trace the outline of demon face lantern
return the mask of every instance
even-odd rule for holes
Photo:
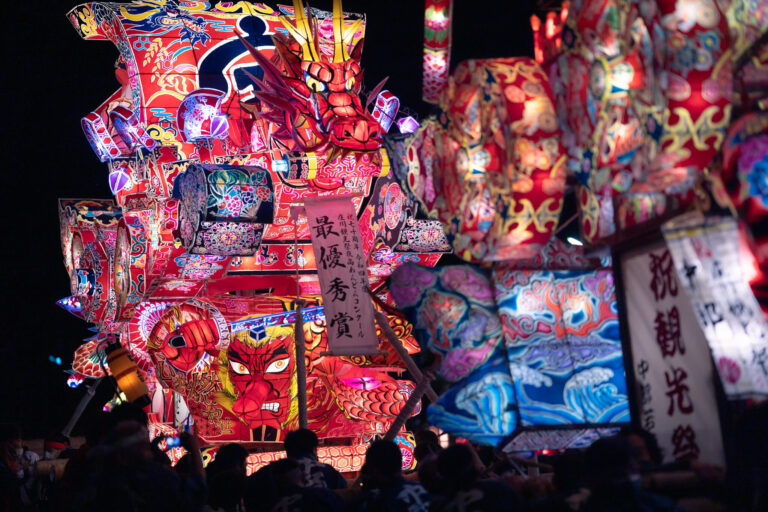
[[[254,94],[260,102],[242,105],[257,117],[277,128],[272,133],[273,139],[298,151],[323,153],[330,150],[328,161],[334,160],[336,152],[375,151],[381,146],[380,125],[364,107],[359,97],[362,81],[360,62],[363,40],[359,40],[350,53],[349,48],[357,32],[362,29],[363,19],[357,20],[346,28],[340,0],[334,0],[332,21],[334,46],[332,57],[320,51],[318,23],[301,0],[294,0],[295,24],[281,16],[289,37],[273,36],[281,69],[244,40],[244,44],[264,71],[264,80],[254,79],[259,90]],[[371,98],[379,91],[373,91]]]
[[[297,387],[293,341],[293,328],[282,326],[234,333],[226,353],[222,351],[219,358],[218,373],[224,391],[217,394],[217,401],[232,412],[252,428],[263,425],[279,429],[298,414],[293,399],[297,394]]]

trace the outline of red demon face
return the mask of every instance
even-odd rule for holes
[[[295,367],[290,337],[282,337],[264,341],[263,345],[255,346],[244,343],[238,339],[233,339],[228,350],[229,376],[238,396],[232,410],[249,424],[251,428],[261,425],[266,425],[279,429],[288,417],[292,398],[290,389]]]

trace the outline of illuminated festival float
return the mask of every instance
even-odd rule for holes
[[[741,183],[733,203],[757,216],[768,210],[766,123],[761,112],[747,113],[730,129],[732,67],[761,35],[746,24],[737,48],[728,25],[738,24],[738,0],[727,16],[712,0],[674,0],[654,2],[576,1],[533,22],[536,56],[465,61],[449,72],[452,15],[451,0],[426,0],[423,92],[436,114],[420,120],[399,113],[398,92],[365,83],[360,64],[366,28],[365,15],[343,12],[340,0],[326,13],[294,0],[293,6],[151,0],[128,3],[87,3],[67,14],[82,39],[113,42],[120,53],[114,70],[119,87],[80,121],[85,137],[106,170],[112,199],[60,199],[61,245],[72,293],[58,304],[94,326],[95,334],[76,350],[69,385],[109,377],[117,386],[113,403],[136,400],[149,410],[152,437],[194,427],[212,457],[220,443],[241,442],[251,449],[248,472],[282,456],[277,447],[289,430],[308,427],[321,438],[320,459],[345,472],[359,471],[368,442],[377,435],[395,439],[404,452],[404,468],[414,468],[414,437],[403,425],[424,408],[428,423],[455,436],[515,453],[581,447],[634,421],[656,433],[670,460],[692,450],[714,463],[723,460],[709,357],[729,398],[768,393],[766,323],[738,261],[746,254],[745,229],[723,213],[731,203],[722,178]],[[579,206],[565,217],[568,196]],[[766,52],[749,62],[761,68]],[[175,462],[183,451],[169,450]]]

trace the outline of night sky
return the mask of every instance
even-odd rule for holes
[[[107,182],[107,169],[91,150],[80,128],[79,119],[96,107],[118,87],[113,71],[118,52],[110,42],[82,41],[65,16],[76,2],[31,0],[3,4],[3,66],[0,77],[4,114],[0,130],[2,144],[0,174],[2,272],[0,277],[2,328],[0,332],[0,421],[17,421],[22,424],[25,438],[44,436],[49,431],[63,428],[85,390],[67,388],[64,370],[70,367],[73,350],[90,334],[87,324],[57,307],[55,301],[69,294],[69,280],[63,264],[59,235],[57,197],[100,198],[112,197]],[[365,86],[371,88],[388,75],[387,88],[399,97],[403,108],[423,118],[431,108],[420,101],[423,24],[423,0],[344,0],[344,10],[368,13],[363,62]],[[534,0],[455,0],[452,64],[468,58],[530,56],[534,53],[528,18],[534,11]],[[102,385],[87,414],[99,407],[109,396],[109,386]],[[314,0],[310,6],[331,11],[332,0]],[[60,367],[48,361],[49,354],[63,358]],[[74,433],[82,432],[82,422]]]

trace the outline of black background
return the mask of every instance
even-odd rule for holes
[[[75,3],[56,1],[16,1],[3,4],[1,93],[0,150],[0,250],[3,256],[0,277],[0,421],[17,421],[22,425],[25,438],[44,436],[49,431],[62,429],[85,391],[68,389],[63,371],[70,366],[73,350],[89,335],[88,325],[56,306],[55,301],[69,294],[69,282],[63,263],[58,230],[57,197],[111,198],[107,182],[107,170],[90,149],[78,121],[118,88],[113,71],[118,52],[110,42],[82,41],[65,16]],[[370,89],[386,76],[390,77],[386,87],[400,98],[402,107],[422,118],[430,112],[430,106],[421,102],[421,68],[424,2],[420,0],[378,1],[344,0],[344,10],[368,14],[363,61],[365,84]],[[534,0],[455,0],[454,12],[452,64],[468,58],[531,56],[534,51],[528,17],[534,12]],[[109,387],[103,385],[75,433],[79,433],[88,416],[108,399]],[[311,6],[331,11],[331,0],[312,1]],[[48,361],[49,354],[63,358],[60,367]]]

